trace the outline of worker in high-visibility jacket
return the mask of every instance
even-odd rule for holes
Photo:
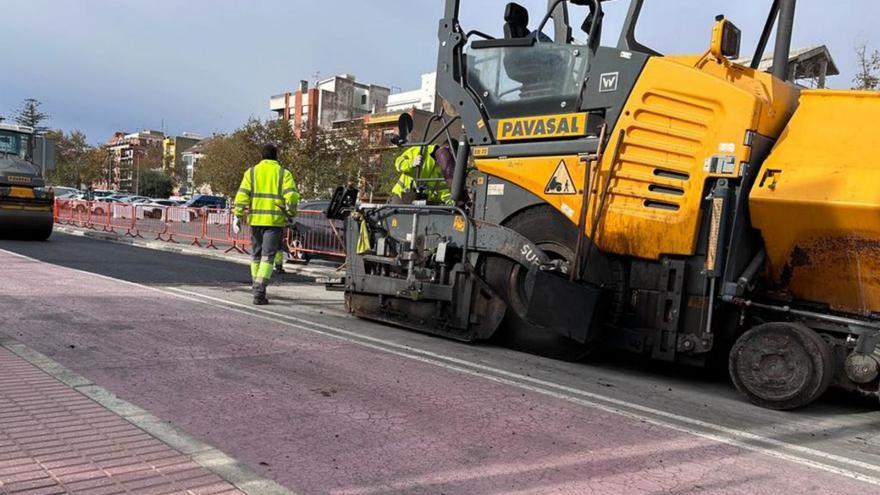
[[[296,215],[296,211],[300,196],[292,173],[281,165],[277,160],[278,151],[274,145],[269,144],[262,147],[262,161],[245,172],[238,192],[235,196],[233,229],[237,234],[240,230],[241,220],[245,215],[251,228],[251,236],[253,253],[251,267],[253,286],[254,305],[263,305],[268,304],[266,289],[271,278],[277,254],[281,248],[283,231],[289,219]]]
[[[451,204],[451,193],[447,182],[440,167],[435,159],[435,152],[439,149],[435,144],[425,147],[415,146],[407,148],[395,161],[395,168],[400,174],[398,181],[391,191],[392,202],[398,203],[405,202],[404,198],[407,193],[415,192],[416,178],[424,181],[417,185],[424,188],[427,196],[427,201],[431,203]]]

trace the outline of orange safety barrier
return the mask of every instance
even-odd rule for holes
[[[134,227],[135,231],[135,237],[143,237],[142,233],[153,235],[155,240],[166,240],[162,237],[168,232],[168,227],[166,220],[167,207],[162,206],[144,205],[137,205],[135,208],[135,215],[136,219]]]
[[[87,219],[87,227],[92,228],[101,227],[102,231],[115,232],[111,219],[112,213],[111,209],[112,203],[104,202],[87,202],[87,210],[88,214]]]
[[[204,239],[208,241],[206,248],[214,249],[218,249],[217,243],[226,243],[230,239],[232,232],[231,233],[232,214],[230,210],[208,209],[205,221]]]
[[[109,213],[108,224],[111,230],[121,229],[125,229],[124,235],[133,237],[136,235],[132,232],[135,227],[136,217],[135,209],[134,205],[119,203],[109,203]]]
[[[89,212],[90,206],[89,202],[76,200],[56,200],[56,221],[59,223],[84,227],[90,227],[89,216]]]
[[[232,231],[231,224],[228,233],[228,240],[232,245],[224,252],[234,251],[245,254],[250,254],[249,248],[251,247],[251,227],[247,222],[243,221],[240,226],[240,231],[237,235]]]
[[[327,219],[324,212],[315,210],[299,210],[291,228],[288,232],[287,243],[291,252],[295,257],[303,253],[318,254],[345,258],[344,235],[344,227],[342,222]]]
[[[146,234],[157,240],[174,243],[185,241],[191,245],[213,249],[226,248],[225,252],[235,251],[247,255],[251,246],[251,227],[242,221],[240,233],[236,234],[232,231],[233,216],[231,210],[173,207],[62,199],[56,199],[54,211],[56,223],[91,229],[99,229],[127,236],[144,238]],[[343,222],[328,220],[320,210],[300,210],[287,231],[285,241],[288,250],[295,258],[304,259],[306,254],[315,254],[344,258]]]
[[[204,238],[204,227],[206,215],[206,210],[181,207],[168,207],[166,214],[166,225],[168,238],[165,241],[175,243],[179,242],[174,237],[190,240],[190,245],[201,246],[201,242]]]
[[[73,200],[59,199],[55,201],[54,215],[56,223],[59,223],[69,225],[78,225],[75,214],[76,210],[75,211],[76,202]]]

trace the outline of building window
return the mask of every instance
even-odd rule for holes
[[[361,96],[361,105],[366,105],[367,103],[367,96],[368,95],[364,94],[362,95]]]

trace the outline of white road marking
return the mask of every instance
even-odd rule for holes
[[[586,391],[520,374],[366,335],[272,311],[173,287],[159,288],[60,265],[53,265],[59,268],[97,278],[153,291],[192,302],[197,302],[211,307],[256,317],[316,334],[338,339],[372,349],[474,376],[600,410],[759,453],[775,458],[879,486],[880,478],[816,461],[805,456],[813,457],[873,472],[880,473],[880,466],[742,431],[697,419]],[[0,248],[3,253],[40,264],[45,262]],[[785,452],[752,444],[747,442],[763,443],[792,453]],[[671,422],[685,423],[691,427]],[[700,429],[715,431],[707,432]]]

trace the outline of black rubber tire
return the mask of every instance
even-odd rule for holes
[[[587,358],[594,347],[577,342],[551,330],[532,324],[523,318],[525,309],[522,300],[522,281],[520,277],[523,272],[517,264],[505,258],[493,257],[486,260],[485,274],[487,282],[504,298],[508,305],[507,313],[497,334],[497,340],[504,345],[514,349],[554,359],[569,361],[578,361]],[[512,218],[505,226],[523,235],[553,257],[562,258],[572,262],[577,238],[577,230],[570,221],[547,204],[526,210]]]
[[[36,241],[46,241],[51,237],[54,227],[54,220],[50,215],[49,218],[28,220],[30,223],[26,225],[15,224],[10,226],[4,225],[0,228],[0,239],[7,240]]]
[[[783,322],[773,322],[760,325],[749,330],[738,339],[731,350],[729,358],[729,372],[735,387],[753,403],[764,408],[779,410],[791,410],[806,406],[816,400],[827,391],[835,375],[833,353],[830,345],[816,332],[802,324]]]
[[[35,230],[33,234],[32,239],[33,240],[44,242],[48,240],[51,236],[53,232],[53,227],[49,225],[49,227],[37,230]]]

